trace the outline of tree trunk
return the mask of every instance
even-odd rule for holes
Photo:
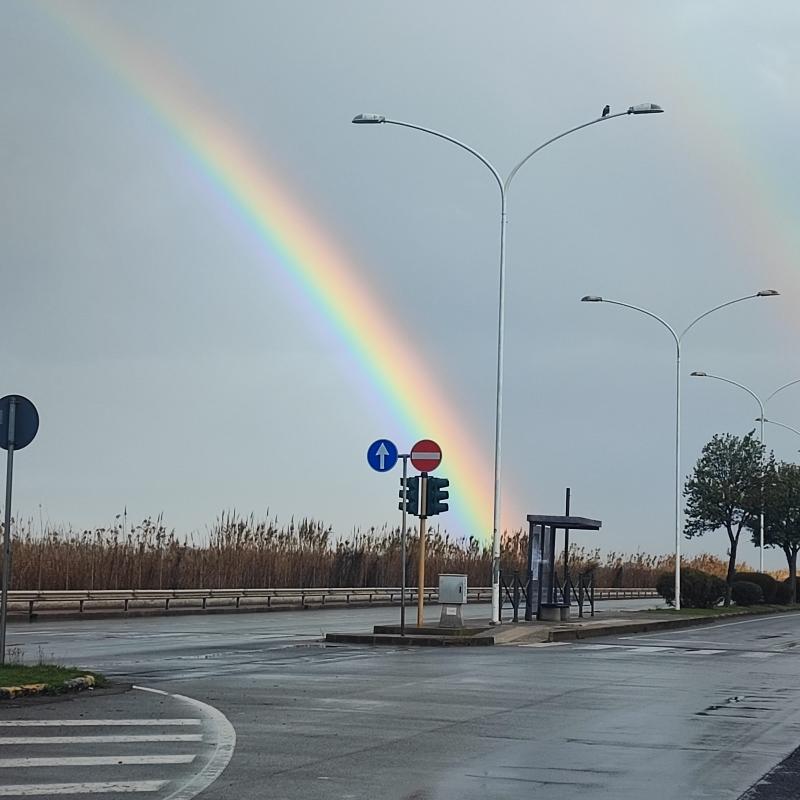
[[[724,606],[730,606],[731,602],[731,597],[732,585],[735,573],[736,560],[738,540],[738,533],[734,536],[729,528],[728,533],[730,545],[729,552],[729,560],[726,579],[727,587],[726,594],[724,602]]]
[[[793,605],[797,603],[796,578],[796,574],[797,556],[798,552],[796,548],[791,548],[791,550],[786,552],[789,571],[789,578],[791,590],[791,604]]]

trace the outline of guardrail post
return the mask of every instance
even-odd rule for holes
[[[30,600],[29,603],[29,622],[32,622],[34,618],[34,600]]]

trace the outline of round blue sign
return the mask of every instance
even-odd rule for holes
[[[7,450],[11,444],[16,451],[25,447],[35,438],[39,426],[39,415],[34,405],[25,397],[18,395],[9,395],[0,399],[0,448]],[[12,419],[12,405],[13,407],[13,430],[11,426]]]
[[[379,472],[385,472],[390,470],[396,465],[398,458],[398,450],[395,444],[391,441],[387,439],[380,439],[373,442],[369,447],[367,451],[367,460],[371,468]]]

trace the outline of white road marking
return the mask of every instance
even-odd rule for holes
[[[627,647],[623,645],[601,644],[586,644],[580,646],[580,649],[587,650],[597,650],[621,648]]]
[[[135,726],[193,726],[201,724],[202,720],[198,718],[170,719],[89,719],[82,718],[69,720],[0,720],[0,727],[90,727]]]
[[[726,650],[714,649],[687,649],[684,653],[691,655],[712,655],[722,653]]]
[[[571,643],[568,642],[542,642],[538,643],[519,644],[520,647],[533,648],[544,648],[548,647],[561,646],[566,645]]]
[[[4,737],[0,737],[0,745],[66,744],[111,743],[167,742],[186,742],[203,740],[201,734],[136,734],[132,735],[92,735],[86,736]]]
[[[166,779],[146,781],[92,782],[76,783],[22,784],[0,786],[0,796],[44,796],[80,794],[103,794],[149,792],[156,792],[167,783]]]
[[[762,659],[770,657],[777,655],[777,652],[746,652],[739,654],[743,657],[752,658],[758,658]]]
[[[190,704],[196,710],[202,712],[215,728],[216,740],[214,744],[214,752],[201,770],[192,776],[181,786],[167,796],[162,800],[190,800],[210,786],[223,772],[232,758],[236,743],[236,734],[235,730],[223,713],[214,707],[192,698],[185,696],[134,685],[134,689],[170,696]]]
[[[663,653],[673,653],[675,652],[674,648],[658,646],[632,646],[625,648],[627,652],[632,653],[640,654]]]
[[[55,767],[117,765],[127,765],[132,764],[141,765],[186,764],[195,761],[196,755],[192,754],[177,754],[173,755],[133,755],[99,756],[32,757],[10,758],[0,758],[0,768]]]

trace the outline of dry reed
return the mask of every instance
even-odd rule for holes
[[[322,523],[307,518],[281,526],[275,519],[241,515],[234,511],[223,513],[204,535],[179,536],[165,526],[162,516],[145,518],[140,524],[128,525],[127,514],[120,514],[111,526],[81,531],[62,526],[36,526],[30,522],[15,524],[12,560],[12,589],[47,590],[81,589],[238,588],[399,586],[401,570],[400,529],[384,526],[341,536]],[[662,555],[607,553],[573,546],[569,554],[572,574],[594,570],[597,585],[613,587],[653,587],[658,573],[673,568],[674,558]],[[455,539],[439,528],[430,531],[426,547],[426,572],[430,586],[440,572],[467,574],[470,585],[489,585],[491,549],[475,538]],[[528,534],[517,532],[503,537],[503,571],[523,574]],[[725,576],[726,561],[708,553],[685,560],[684,565]],[[417,539],[413,534],[408,537],[407,572],[410,586],[416,581]]]

